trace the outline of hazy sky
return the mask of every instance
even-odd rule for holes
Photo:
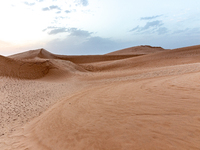
[[[0,55],[8,55],[33,49],[44,48],[53,53],[69,55],[67,54],[101,54],[120,49],[140,45],[145,45],[160,46],[167,49],[195,45],[200,45],[200,0],[5,0],[1,0],[0,5]]]

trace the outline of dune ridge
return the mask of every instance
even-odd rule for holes
[[[17,54],[9,56],[9,58],[22,59],[33,59],[37,58],[48,59],[55,59],[58,57],[54,54],[53,54],[42,48],[43,49],[32,50],[25,52],[24,52]]]
[[[158,47],[146,45],[140,45],[142,46],[137,46],[124,49],[116,51],[106,54],[107,55],[128,55],[133,54],[144,55],[154,53],[161,52],[165,50],[166,49],[161,48],[163,47]]]
[[[20,59],[56,59],[70,61],[77,64],[88,63],[98,62],[107,61],[117,60],[121,59],[125,59],[127,58],[141,56],[141,54],[137,54],[119,55],[79,55],[75,56],[71,55],[63,55],[53,54],[42,48],[43,49],[32,50],[9,56],[9,58]]]

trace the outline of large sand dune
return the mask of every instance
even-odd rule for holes
[[[65,56],[53,54],[43,49],[25,52],[7,57],[1,56],[0,59],[0,126],[0,149],[21,150],[80,150],[84,149],[91,150],[97,149],[102,150],[122,150],[150,150],[155,149],[172,150],[187,149],[196,150],[200,149],[200,58],[200,46],[194,46],[170,50],[165,50],[159,47],[140,46],[114,52],[106,55],[76,56]]]

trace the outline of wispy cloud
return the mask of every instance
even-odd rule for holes
[[[32,6],[36,4],[34,3],[25,2],[23,3],[29,6]]]
[[[175,34],[179,34],[192,35],[199,35],[200,33],[200,28],[184,28],[186,29],[176,30],[172,33]]]
[[[66,9],[65,13],[71,13],[71,11],[67,10]]]
[[[61,10],[60,7],[59,7],[56,5],[52,5],[48,7],[51,9],[49,10],[58,9],[56,10]]]
[[[138,26],[130,30],[130,32],[136,31],[140,29],[140,27]]]
[[[53,35],[66,32],[69,33],[69,36],[86,37],[92,36],[90,35],[94,33],[92,32],[90,32],[88,31],[75,28],[71,28],[59,27],[50,27],[52,26],[48,27],[42,31],[44,32],[48,30],[51,30],[47,33],[50,35]]]
[[[70,36],[75,36],[84,37],[88,37],[94,32],[90,32],[88,31],[75,28],[68,28],[68,32],[70,33]]]
[[[88,4],[88,0],[80,0],[81,5],[86,6],[88,6],[89,2]]]
[[[52,26],[50,26],[42,30],[44,32],[50,29],[56,29],[56,27]]]
[[[143,26],[142,27],[140,26],[135,27],[128,32],[132,32],[145,33],[147,32],[150,33],[158,32],[156,33],[160,34],[164,34],[168,32],[168,29],[165,27],[163,27],[163,22],[159,20],[155,20],[157,21],[152,21],[148,22]]]
[[[170,31],[165,27],[160,27],[157,31],[157,32],[159,35],[168,33]]]
[[[51,35],[54,35],[60,33],[67,32],[66,28],[57,28],[52,30],[47,34]]]
[[[148,20],[155,19],[163,15],[157,15],[155,16],[145,17],[141,17],[140,20]]]
[[[50,10],[49,7],[46,7],[41,9],[44,11],[49,11]]]
[[[61,9],[59,6],[55,5],[50,5],[52,6],[42,8],[43,11],[58,10],[62,10]]]
[[[149,22],[148,21],[144,27],[141,27],[140,31],[141,29],[141,31],[146,30],[153,27],[154,28],[158,27],[163,25],[162,21],[157,20],[155,21]]]
[[[67,54],[80,54],[78,55],[85,54],[104,54],[112,51],[117,50],[124,48],[125,44],[126,46],[127,44],[132,46],[133,42],[130,43],[118,42],[108,38],[103,38],[98,36],[82,37],[72,36],[68,36],[64,39],[55,39],[51,41],[46,44],[46,49],[54,51],[54,50],[58,49],[62,50],[62,53]]]

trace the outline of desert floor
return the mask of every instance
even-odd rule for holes
[[[200,150],[200,46],[194,46],[170,50],[166,50],[159,47],[143,46],[138,46],[103,55],[73,56],[65,56],[53,54],[43,49],[30,51],[6,57],[0,55],[0,150],[112,150],[185,150]]]

